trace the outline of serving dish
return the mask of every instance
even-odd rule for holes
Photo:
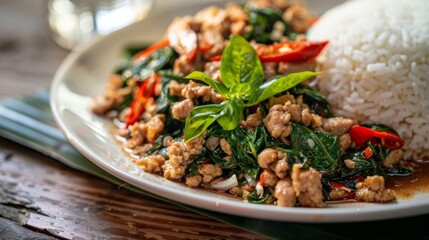
[[[282,208],[271,205],[259,205],[251,204],[229,197],[220,194],[199,189],[191,189],[182,184],[166,180],[160,176],[146,173],[135,166],[122,150],[113,136],[113,126],[109,120],[93,115],[89,109],[92,97],[101,93],[105,87],[105,80],[117,63],[122,49],[129,46],[152,42],[161,38],[167,26],[173,17],[194,13],[206,4],[193,3],[181,8],[155,8],[144,21],[132,25],[93,42],[76,50],[70,54],[58,70],[51,87],[51,106],[57,123],[68,139],[79,151],[104,170],[121,179],[137,187],[169,199],[204,209],[241,216],[271,220],[305,222],[346,222],[385,219],[415,215],[429,212],[429,193],[419,193],[408,199],[400,199],[395,202],[386,204],[352,203],[331,204],[328,208],[320,209],[296,208]],[[324,9],[315,5],[315,12],[320,12]],[[217,4],[223,5],[223,1],[213,1]],[[309,6],[314,6],[309,2]]]

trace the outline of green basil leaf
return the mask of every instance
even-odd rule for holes
[[[188,118],[198,119],[204,117],[212,116],[217,118],[221,116],[222,115],[222,111],[228,103],[229,102],[225,102],[225,104],[210,104],[206,105],[198,106],[191,110],[190,114],[189,114]]]
[[[191,140],[197,137],[201,134],[214,122],[221,116],[223,115],[223,110],[225,106],[220,104],[212,104],[210,105],[205,105],[196,107],[192,109],[189,115],[186,120],[184,137],[185,141]]]
[[[364,156],[363,151],[356,151],[354,152],[350,152],[346,154],[343,158],[343,159],[347,159],[351,160],[355,163],[355,167],[352,169],[347,168],[344,163],[340,164],[341,170],[341,177],[343,178],[347,178],[353,176],[354,176],[359,173],[361,173],[365,176],[370,176],[377,175],[384,176],[386,175],[382,169],[381,168],[381,164],[378,162],[373,161],[373,159],[366,159]]]
[[[304,152],[311,163],[311,166],[320,172],[328,173],[329,174],[337,172],[338,163],[340,158],[340,141],[338,137],[322,132],[314,130],[314,131],[306,127],[296,123],[292,123],[293,129],[291,135],[291,140],[293,148],[298,150]]]
[[[189,141],[197,137],[203,133],[212,123],[216,121],[216,118],[211,116],[207,116],[207,118],[201,120],[197,120],[191,121],[190,118],[187,118],[185,128],[184,141]]]
[[[163,135],[159,135],[155,141],[155,142],[151,148],[141,155],[141,157],[146,157],[150,155],[151,155],[157,151],[161,150],[163,147],[163,141],[165,136]]]
[[[222,82],[226,87],[231,88],[236,85],[240,83],[247,83],[254,88],[258,88],[260,84],[262,84],[264,75],[262,65],[257,54],[255,50],[243,37],[235,35],[232,38],[222,54],[221,69]]]
[[[306,168],[308,164],[309,160],[303,153],[303,152],[296,149],[288,149],[281,147],[277,147],[276,150],[281,151],[287,153],[288,158],[287,161],[290,167],[297,163],[299,164],[303,164],[303,167],[301,168]]]
[[[169,79],[174,80],[175,80],[180,83],[189,83],[189,79],[186,79],[186,78],[176,74],[172,73],[172,70],[170,69],[166,69],[168,70],[159,70],[157,73],[162,76]]]
[[[270,198],[272,195],[271,191],[270,191],[269,187],[264,187],[264,193],[262,196],[258,196],[257,191],[255,190],[251,193],[248,195],[247,199],[249,203],[258,204],[263,204],[267,202]]]
[[[285,91],[312,77],[316,76],[320,73],[315,72],[305,71],[306,72],[294,73],[290,74],[286,76],[278,76],[271,80],[261,85],[257,94],[254,95],[254,98],[250,101],[249,106],[254,104],[265,100],[277,94]]]
[[[206,136],[208,137],[212,136],[222,138],[226,138],[228,134],[227,135],[227,131],[224,131],[220,125],[216,124],[215,124],[209,128]]]
[[[198,166],[207,159],[208,156],[207,151],[203,151],[200,155],[198,155],[196,159],[192,162],[186,170],[185,177],[185,178],[195,176],[199,174],[198,171]]]
[[[212,161],[217,165],[223,169],[231,169],[236,167],[237,165],[237,161],[235,157],[230,157],[232,158],[228,161],[223,158],[227,156],[226,155],[220,147],[217,147],[213,152],[209,152],[209,156]]]
[[[130,106],[133,100],[133,95],[132,91],[124,97],[122,102],[120,103],[119,104],[117,107],[118,112],[120,112],[126,108]]]
[[[284,26],[283,36],[288,36],[289,39],[294,40],[293,37],[294,33],[293,33],[289,23],[283,19],[281,11],[277,9],[273,8],[259,8],[246,4],[243,9],[248,13],[249,18],[248,23],[250,30],[245,32],[244,37],[248,40],[254,40],[259,43],[270,44],[280,39],[273,39],[271,34],[274,26],[276,22],[281,22]]]
[[[238,125],[238,122],[243,119],[243,113],[242,109],[239,109],[233,102],[229,102],[229,104],[225,104],[225,106],[223,110],[223,114],[217,120],[217,121],[222,128],[227,131],[235,129]]]
[[[234,85],[230,90],[231,99],[232,98],[246,100],[251,99],[256,93],[255,88],[251,88],[253,87],[249,84],[247,83],[242,83],[240,84]]]
[[[146,58],[138,62],[133,63],[131,67],[123,72],[123,77],[124,81],[132,77],[136,77],[138,79],[143,80],[151,76],[154,72],[162,69],[171,63],[171,61],[175,59],[176,55],[171,47],[165,47],[156,51]]]
[[[222,95],[223,97],[228,98],[229,98],[229,92],[225,85],[220,82],[216,81],[206,74],[202,72],[196,71],[195,71],[185,77],[187,78],[185,79],[197,80],[201,81],[205,83],[211,87],[218,93]]]
[[[372,153],[371,160],[373,160],[375,162],[382,162],[385,158],[386,160],[387,156],[391,153],[391,150],[381,145],[377,145],[373,146],[369,140],[367,143],[367,148],[368,146],[371,150],[373,154]]]
[[[260,170],[257,161],[256,157],[255,157],[251,148],[246,140],[247,139],[251,138],[251,131],[240,127],[236,127],[233,131],[228,131],[229,135],[227,137],[228,142],[233,150],[234,154],[237,158],[238,165],[242,170],[255,180],[257,180]]]

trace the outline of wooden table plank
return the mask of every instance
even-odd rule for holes
[[[0,145],[0,216],[8,218],[31,229],[37,229],[50,235],[68,239],[76,238],[91,239],[97,238],[114,239],[126,236],[135,238],[146,237],[161,239],[175,239],[179,238],[188,239],[210,238],[219,239],[239,239],[243,238],[256,239],[260,237],[175,206],[150,198],[142,196],[89,175],[73,171],[52,159],[17,145],[9,141],[2,139]]]
[[[0,217],[0,235],[1,239],[15,240],[22,239],[43,240],[52,240],[56,239],[52,237],[45,234],[39,233],[28,229],[21,226],[15,222],[7,219],[3,218]]]

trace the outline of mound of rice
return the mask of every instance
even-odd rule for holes
[[[344,116],[356,118],[363,122],[375,122],[389,125],[396,129],[406,142],[404,158],[417,160],[429,157],[429,1],[423,0],[357,0],[345,3],[327,12],[320,19],[310,31],[308,38],[312,41],[329,39],[330,43],[325,53],[320,60],[320,70],[324,72],[318,83],[319,88],[326,94],[337,114]]]

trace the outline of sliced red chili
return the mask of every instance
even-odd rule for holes
[[[198,47],[198,51],[202,53],[206,53],[207,52],[213,48],[213,44],[212,44],[208,42],[204,41],[205,42],[201,42]]]
[[[322,42],[302,42],[280,43],[276,43],[259,49],[258,55],[261,62],[277,62],[275,63],[284,62],[301,62],[309,60],[314,58],[318,56],[323,49],[328,43],[328,41],[324,41]],[[210,61],[221,61],[221,55],[210,58]]]
[[[160,81],[158,81],[159,75],[157,74],[153,74],[152,76],[143,81],[143,82],[140,86],[139,90],[131,105],[131,111],[129,115],[126,123],[126,127],[132,125],[136,122],[137,122],[140,117],[144,111],[147,101],[155,95],[155,91],[156,83]]]
[[[338,182],[330,182],[330,186],[332,190],[341,190],[339,189],[346,191],[345,196],[344,195],[343,199],[354,199],[355,195],[355,193],[349,187],[342,183]]]
[[[354,182],[356,183],[363,182],[364,181],[366,177],[360,174],[359,173],[356,177],[355,175]]]
[[[315,58],[324,48],[328,43],[328,41],[321,42],[300,42],[282,43],[278,43],[268,46],[273,53],[268,54],[264,54],[259,57],[262,63],[263,62],[300,62],[309,60]]]
[[[169,46],[169,41],[166,37],[158,42],[155,43],[151,45],[145,49],[136,54],[134,58],[134,61],[139,61],[149,56],[154,52],[161,48],[168,46]]]
[[[404,142],[397,134],[385,131],[376,130],[361,126],[353,126],[349,133],[352,140],[358,145],[362,147],[365,146],[366,142],[370,141],[372,145],[379,144],[386,147],[391,150],[394,150],[402,148],[404,144]]]
[[[366,159],[370,159],[373,155],[373,153],[370,147],[366,147],[368,148],[365,148],[364,153],[363,151],[364,156]]]
[[[323,42],[300,42],[282,43],[278,43],[268,46],[268,52],[260,56],[261,62],[295,62],[306,61],[310,59],[315,58],[323,49],[327,45],[327,41]]]
[[[197,55],[198,51],[199,50],[195,48],[195,49],[190,52],[188,56],[188,60],[192,62],[194,61]]]
[[[331,189],[340,189],[347,188],[343,183],[337,182],[330,182]]]
[[[219,55],[214,57],[213,57],[209,60],[212,62],[216,62],[221,60],[221,55]]]
[[[347,192],[344,198],[345,199],[355,199],[355,192],[349,191],[351,192]]]
[[[260,176],[259,181],[258,181],[261,186],[266,186],[264,184],[265,172],[262,172]]]
[[[209,158],[207,158],[200,163],[202,164],[207,164],[211,163],[211,159]]]

